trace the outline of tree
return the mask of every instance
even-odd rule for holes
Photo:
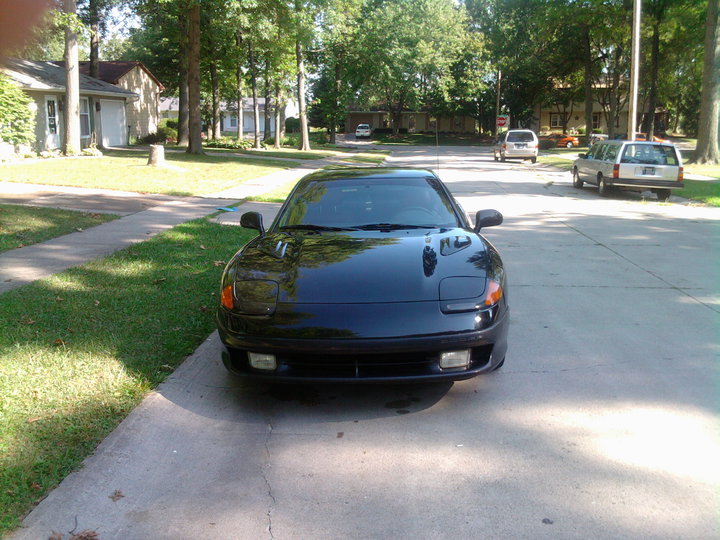
[[[390,111],[394,136],[399,132],[402,111],[406,109],[418,109],[433,91],[448,83],[451,66],[459,59],[466,32],[466,14],[463,7],[459,7],[451,0],[398,0],[385,2],[365,15],[366,22],[363,28],[361,45],[363,53],[361,69],[365,72],[366,84],[362,91],[366,102],[384,103]]]
[[[202,143],[202,126],[200,92],[200,39],[201,33],[200,29],[201,11],[199,2],[192,0],[187,0],[185,11],[187,18],[188,35],[187,56],[188,83],[189,133],[189,139],[186,152],[192,154],[203,154]]]
[[[0,72],[0,140],[14,144],[25,144],[30,145],[35,142],[34,126],[35,126],[34,114],[30,107],[32,101],[21,88],[6,76]]]
[[[79,153],[81,148],[79,89],[79,71],[78,44],[77,40],[79,20],[77,16],[77,6],[75,0],[63,0],[63,9],[67,19],[65,31],[65,52],[64,57],[66,76],[66,91],[64,113],[64,125],[63,154],[68,155],[74,155]]]
[[[695,157],[695,161],[699,163],[710,163],[715,164],[720,163],[720,152],[718,144],[718,126],[720,111],[720,29],[718,25],[720,0],[708,0],[707,18],[705,40],[705,53],[703,73],[703,82],[701,102],[698,139]]]

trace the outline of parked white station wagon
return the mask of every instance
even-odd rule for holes
[[[679,189],[683,187],[683,168],[680,154],[672,143],[667,143],[615,140],[610,140],[595,143],[586,154],[580,154],[573,167],[573,187],[582,188],[584,182],[595,184],[601,196],[607,195],[610,189],[617,187],[625,190],[640,191],[651,189],[661,201],[665,201],[670,197],[671,189]]]

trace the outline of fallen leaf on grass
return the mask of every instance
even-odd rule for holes
[[[208,307],[203,305],[204,306],[200,306],[199,310],[202,312],[206,312],[208,311]]]
[[[42,489],[41,485],[40,484],[36,482],[32,482],[30,488],[34,490],[38,490]]]
[[[201,244],[199,247],[200,249],[204,250],[208,249],[203,245]]]
[[[34,418],[30,418],[26,421],[29,423],[33,423],[38,421],[42,419],[42,417],[32,417]]]
[[[175,369],[171,366],[166,364],[167,365],[162,365],[161,364],[160,369],[167,371],[172,371]]]
[[[222,266],[226,263],[223,261],[218,260],[213,262],[213,265],[217,267],[220,266]]]
[[[53,343],[54,345],[59,346],[65,346],[65,341],[59,338],[58,338],[53,341]]]
[[[100,301],[98,300],[94,300],[94,304],[95,306],[99,306],[100,305]]]
[[[55,298],[56,303],[57,302],[61,302],[64,301],[64,298],[58,296],[58,297]]]
[[[30,325],[35,324],[36,321],[28,317],[28,318],[21,320],[21,323],[26,325]]]
[[[84,230],[81,228],[76,228],[75,230],[78,232],[82,232]]]
[[[164,278],[159,278],[153,281],[154,284],[159,284],[165,281],[166,281],[167,278],[162,277]]]
[[[117,489],[108,497],[114,502],[116,502],[121,498],[125,497],[121,490]]]

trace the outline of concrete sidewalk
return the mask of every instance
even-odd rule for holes
[[[175,197],[164,195],[36,184],[25,184],[0,181],[0,202],[59,208],[80,211],[118,214],[121,218],[92,228],[0,254],[0,294],[4,292],[109,254],[135,243],[140,242],[184,222],[214,213],[218,209],[281,187],[325,166],[340,163],[336,157],[305,161],[297,168],[281,170],[246,182],[228,190],[199,197]],[[238,224],[240,215],[245,211],[261,211],[266,224],[270,224],[280,205],[248,202],[239,206],[237,212],[228,212],[216,216],[215,221],[222,224]]]

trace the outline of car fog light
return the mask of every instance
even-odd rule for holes
[[[249,357],[250,366],[256,369],[264,370],[268,371],[275,370],[277,366],[275,355],[258,353],[248,352],[248,359]]]
[[[467,350],[451,351],[441,353],[439,365],[443,369],[466,368],[470,365],[470,349],[465,349]]]

